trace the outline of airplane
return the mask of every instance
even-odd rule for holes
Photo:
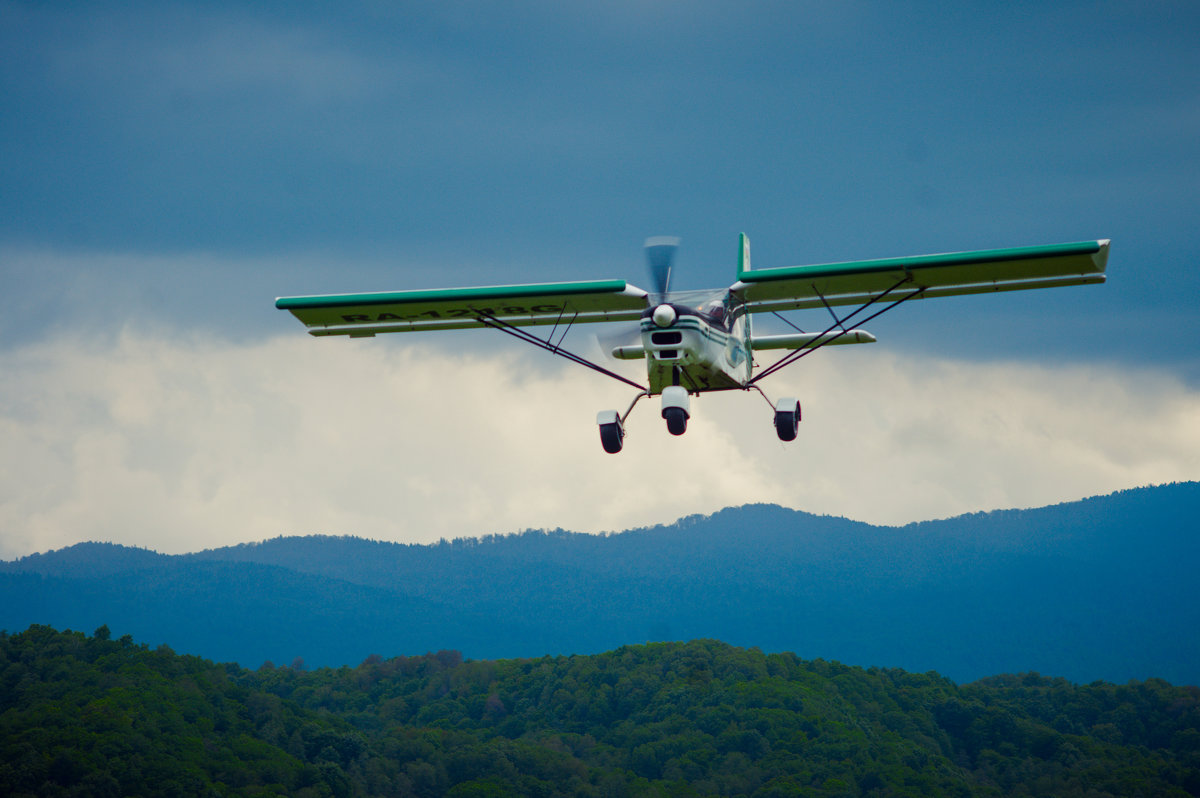
[[[691,414],[690,397],[705,392],[731,390],[756,391],[774,408],[774,426],[780,441],[796,439],[802,410],[795,396],[771,402],[758,383],[824,346],[876,342],[874,335],[857,327],[910,300],[1016,290],[1104,283],[1110,240],[1105,240],[813,265],[751,269],[749,238],[742,232],[739,240],[737,280],[726,289],[674,292],[668,290],[678,238],[656,236],[644,242],[654,291],[644,290],[619,279],[350,294],[280,297],[275,307],[292,312],[312,336],[372,337],[380,333],[486,328],[498,330],[622,382],[639,391],[625,412],[603,410],[596,416],[603,450],[614,454],[623,450],[626,420],[641,398],[661,396],[661,415],[671,435],[684,434]],[[641,384],[561,347],[574,324],[599,323],[637,323],[637,341],[611,347],[612,358],[646,360],[646,384]],[[820,332],[805,332],[780,314],[785,311],[824,308],[833,320]],[[758,313],[772,313],[795,330],[785,334],[753,335],[750,317]],[[778,360],[756,371],[755,352],[785,350]],[[526,327],[551,327],[545,339],[528,331]],[[834,307],[858,306],[840,317]]]

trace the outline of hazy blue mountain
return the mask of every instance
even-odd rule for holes
[[[1180,483],[1032,510],[983,513],[901,527],[880,527],[764,505],[742,506],[664,526],[600,537],[563,532],[535,532],[422,546],[385,543],[350,537],[291,537],[178,556],[91,543],[0,564],[0,627],[18,631],[33,622],[86,630],[107,622],[114,632],[249,666],[301,656],[309,664],[354,664],[372,652],[388,656],[454,648],[475,659],[597,652],[644,641],[705,638],[857,664],[938,671],[960,681],[1005,672],[1037,671],[1078,681],[1164,678],[1175,683],[1200,683],[1200,523],[1200,483]]]
[[[120,634],[166,643],[177,650],[257,666],[268,660],[289,665],[298,656],[310,665],[357,663],[371,653],[396,650],[423,652],[475,646],[491,650],[511,639],[527,639],[531,634],[522,624],[504,624],[497,619],[376,588],[256,563],[195,562],[166,557],[163,565],[96,577],[67,578],[30,573],[0,574],[0,627],[16,630],[45,617],[77,630],[105,623]]]

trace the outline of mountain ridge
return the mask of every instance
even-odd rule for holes
[[[395,655],[454,647],[473,657],[592,653],[651,640],[706,638],[858,664],[936,670],[959,680],[1033,669],[1078,680],[1160,677],[1181,683],[1200,683],[1200,645],[1189,629],[1200,628],[1195,573],[1200,560],[1195,518],[1200,510],[1200,483],[1175,483],[1029,510],[1002,510],[890,528],[767,505],[746,505],[663,525],[600,536],[554,530],[417,545],[330,536],[284,537],[182,555],[166,555],[109,544],[87,544],[0,564],[0,626],[13,629],[37,622],[88,629],[103,623],[214,658],[227,657],[249,665],[301,657],[316,664],[345,665],[372,653]],[[53,582],[29,581],[34,573]]]

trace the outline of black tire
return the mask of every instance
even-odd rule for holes
[[[777,411],[775,415],[775,425],[778,437],[782,441],[789,442],[795,440],[797,436],[801,413],[799,403],[797,403],[793,411]]]
[[[614,454],[620,452],[623,447],[623,430],[619,424],[613,423],[600,425],[600,435],[603,448],[607,453]]]
[[[663,410],[662,414],[667,423],[668,431],[673,435],[682,435],[686,430],[688,418],[688,414],[681,407],[668,407]]]

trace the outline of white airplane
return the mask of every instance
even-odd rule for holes
[[[662,237],[647,239],[646,250],[656,291],[649,292],[619,280],[590,281],[278,298],[275,307],[290,311],[315,336],[369,337],[380,333],[489,328],[500,330],[634,387],[638,393],[624,414],[608,409],[596,417],[604,450],[614,454],[623,448],[626,420],[640,399],[660,394],[666,427],[674,435],[684,434],[690,415],[690,395],[719,390],[755,390],[773,406],[776,432],[781,441],[795,440],[801,416],[800,403],[792,396],[770,403],[758,382],[825,345],[875,342],[874,335],[846,324],[865,323],[907,300],[1104,282],[1109,240],[805,266],[751,269],[749,240],[743,232],[740,239],[737,281],[724,290],[669,292],[672,263],[679,239]],[[641,341],[612,348],[615,359],[646,359],[648,384],[642,385],[561,347],[565,336],[575,323],[638,322]],[[834,320],[821,332],[804,332],[778,314],[782,311],[825,307]],[[755,336],[751,331],[751,313],[773,312],[796,330],[791,334]],[[787,354],[755,373],[754,351],[787,349]],[[550,326],[545,339],[521,328]],[[857,309],[839,317],[833,307],[857,305]],[[854,322],[855,317],[870,310],[871,314]]]

